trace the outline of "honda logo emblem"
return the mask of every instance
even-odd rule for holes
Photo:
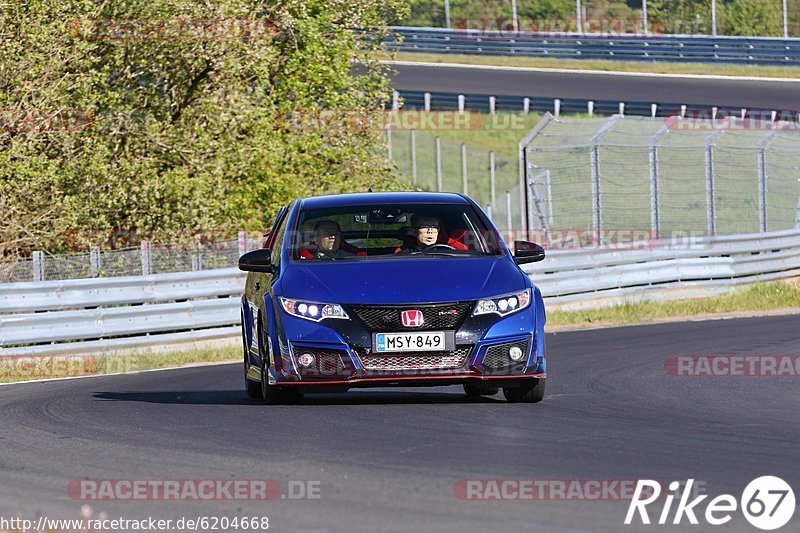
[[[408,327],[419,327],[423,325],[424,320],[423,313],[419,310],[406,310],[401,312],[401,319],[403,326]]]

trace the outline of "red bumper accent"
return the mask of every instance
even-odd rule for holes
[[[404,381],[415,382],[428,381],[432,382],[441,381],[456,381],[460,380],[469,381],[485,381],[502,380],[507,381],[523,379],[533,379],[546,378],[546,373],[541,373],[537,374],[504,375],[500,376],[488,376],[472,374],[460,374],[438,375],[424,376],[426,375],[406,376],[388,376],[360,377],[340,380],[296,381],[281,381],[275,384],[281,387],[285,386],[298,387],[306,386],[311,387],[315,387],[351,385],[370,383],[380,384],[382,382],[400,382]]]

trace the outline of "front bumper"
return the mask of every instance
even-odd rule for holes
[[[327,320],[323,323],[316,323],[285,315],[281,316],[280,338],[276,340],[279,348],[281,364],[270,368],[270,381],[278,385],[323,390],[378,386],[414,386],[459,384],[471,382],[490,382],[496,386],[547,377],[540,329],[536,325],[534,308],[530,308],[504,318],[494,316],[466,317],[454,331],[455,349],[447,352],[421,352],[386,354],[378,354],[372,351],[371,337],[373,330],[360,320]],[[520,361],[513,361],[509,355],[509,349],[515,345],[524,353]],[[300,356],[310,354],[315,362],[305,367],[299,364]]]

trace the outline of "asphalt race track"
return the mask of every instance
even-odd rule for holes
[[[800,82],[766,80],[732,79],[601,74],[573,72],[552,72],[479,68],[475,67],[450,67],[438,65],[418,65],[396,63],[389,65],[395,72],[392,76],[392,87],[401,90],[506,96],[537,97],[686,104],[699,104],[748,108],[770,109],[784,111],[800,110]]]
[[[722,378],[669,376],[663,365],[671,354],[800,355],[800,315],[656,325],[553,334],[547,337],[550,381],[543,404],[506,404],[500,396],[472,401],[457,388],[356,390],[344,395],[309,395],[302,405],[268,407],[247,399],[242,389],[240,365],[222,365],[130,375],[0,386],[0,516],[77,518],[84,502],[94,515],[131,518],[265,515],[275,531],[595,531],[754,530],[738,511],[726,527],[690,526],[623,527],[626,501],[464,501],[453,496],[458,480],[515,479],[560,480],[702,480],[710,497],[728,492],[738,499],[748,481],[763,475],[779,475],[797,490],[800,484],[800,397],[797,377]],[[319,499],[296,501],[79,501],[67,495],[68,482],[84,479],[278,479],[285,494],[289,481],[320,481]],[[662,510],[660,503],[650,514],[655,521]],[[797,517],[784,529],[797,531]]]

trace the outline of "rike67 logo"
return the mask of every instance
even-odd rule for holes
[[[694,479],[689,479],[685,484],[677,481],[671,482],[668,487],[669,491],[664,499],[664,503],[655,523],[662,525],[668,524],[679,525],[684,518],[692,525],[699,525],[698,514],[707,524],[715,526],[727,524],[739,508],[748,522],[753,526],[762,530],[775,530],[787,524],[791,519],[795,510],[795,496],[791,487],[783,479],[773,476],[762,476],[752,481],[747,485],[738,501],[733,495],[727,494],[720,495],[707,502],[704,513],[701,505],[708,496],[700,495],[690,501]],[[653,480],[639,480],[624,522],[627,526],[635,523],[637,514],[641,523],[647,525],[652,523],[647,507],[662,497],[661,483]],[[675,499],[679,500],[673,514],[672,507]]]

